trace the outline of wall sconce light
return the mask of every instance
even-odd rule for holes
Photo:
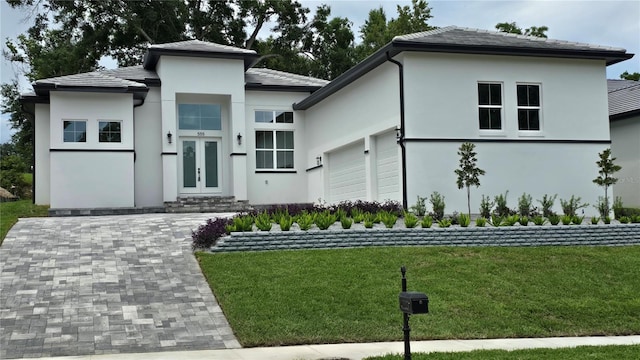
[[[172,134],[169,130],[169,132],[167,132],[167,138],[168,144],[172,144]]]
[[[238,145],[241,145],[242,143],[242,136],[239,132],[237,135],[237,141]]]
[[[317,156],[316,158],[316,162],[318,166],[322,165],[322,158],[321,156]]]

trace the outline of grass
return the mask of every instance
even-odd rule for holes
[[[203,271],[238,339],[244,346],[383,341],[402,340],[401,319],[398,303],[400,284],[400,266],[406,265],[409,290],[426,292],[430,299],[430,314],[411,316],[412,339],[450,339],[600,335],[624,335],[640,333],[640,275],[640,246],[630,247],[435,248],[408,247],[237,253],[196,253]]]
[[[8,231],[18,220],[18,218],[25,217],[35,217],[48,216],[48,206],[43,206],[33,205],[30,199],[11,202],[6,202],[0,203],[0,245],[1,245]]]
[[[630,345],[628,346],[584,346],[573,348],[551,349],[533,349],[509,351],[501,350],[481,350],[469,352],[455,353],[412,353],[412,360],[458,360],[462,359],[467,360],[528,360],[551,359],[576,360],[591,359],[606,360],[637,359],[640,352],[640,345]],[[404,355],[387,355],[376,357],[369,357],[364,360],[404,360]]]

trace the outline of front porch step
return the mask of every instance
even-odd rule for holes
[[[213,212],[244,212],[253,210],[248,201],[246,200],[237,200],[232,196],[197,197],[185,197],[179,198],[174,202],[165,202],[164,205],[166,213],[190,213]]]

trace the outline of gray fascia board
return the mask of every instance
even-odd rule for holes
[[[259,56],[260,55],[255,54],[232,53],[218,52],[194,51],[174,49],[156,49],[150,48],[145,56],[143,63],[143,68],[149,70],[156,70],[156,65],[161,55],[184,57],[220,58],[229,59],[243,59],[245,71],[246,70],[251,67]]]
[[[136,99],[145,99],[150,88],[144,87],[101,87],[79,86],[67,86],[51,84],[33,84],[34,90],[38,96],[49,98],[50,91],[82,92],[97,93],[132,93],[135,100]]]
[[[386,53],[389,52],[392,57],[398,54],[400,51],[396,49],[393,43],[389,43],[379,50],[355,66],[333,80],[328,84],[318,90],[308,97],[297,103],[293,104],[293,110],[306,110],[328,97],[380,65],[387,61]]]
[[[322,87],[320,86],[306,86],[284,85],[265,85],[253,83],[249,83],[245,85],[245,90],[250,91],[264,91],[287,92],[305,92],[312,93],[316,91]]]
[[[614,114],[609,116],[609,119],[611,122],[619,120],[623,120],[629,118],[637,116],[640,116],[640,109],[636,109],[634,110],[629,111],[622,113]]]

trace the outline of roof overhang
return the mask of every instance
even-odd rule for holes
[[[636,116],[640,118],[640,109],[636,109],[634,110],[622,113],[614,114],[609,116],[609,119],[611,122],[621,120],[627,119],[632,117],[636,117]]]
[[[33,86],[36,95],[42,97],[49,97],[51,91],[81,92],[94,93],[120,93],[124,94],[129,93],[133,94],[134,99],[145,99],[149,89],[148,87],[137,87],[133,86],[123,87],[103,87],[81,86],[75,86],[61,85],[53,83],[35,83]]]
[[[185,50],[179,49],[163,49],[150,47],[145,55],[143,65],[144,69],[151,70],[155,70],[158,62],[162,55],[188,57],[215,58],[228,59],[243,60],[244,64],[244,69],[246,70],[252,67],[256,63],[259,58],[259,54],[241,53],[218,52],[206,51]]]
[[[266,85],[259,83],[245,83],[245,90],[263,91],[286,92],[303,92],[312,93],[320,89],[322,86],[306,86],[284,85]]]
[[[634,54],[627,53],[623,50],[618,51],[610,50],[569,50],[498,46],[437,44],[395,39],[352,68],[335,79],[330,83],[303,100],[292,105],[294,110],[305,110],[313,106],[388,60],[388,56],[393,57],[402,52],[454,53],[465,54],[500,55],[562,58],[604,60],[607,66],[632,58]]]

